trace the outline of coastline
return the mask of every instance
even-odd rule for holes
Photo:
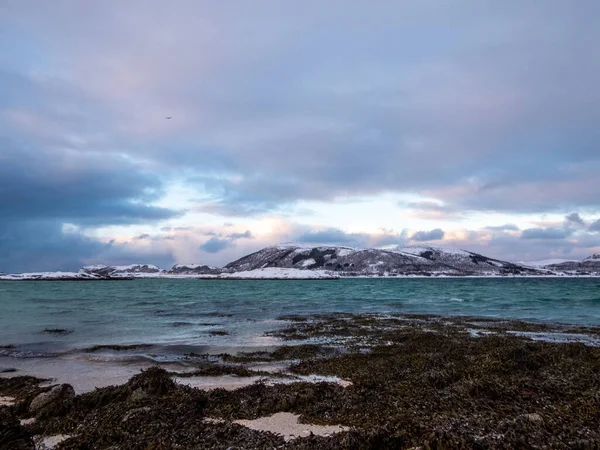
[[[381,275],[377,274],[367,275],[355,275],[333,274],[327,276],[311,277],[307,276],[281,277],[254,277],[236,276],[233,272],[226,276],[216,275],[177,275],[173,274],[159,275],[150,275],[146,274],[140,275],[131,274],[130,276],[118,277],[85,278],[73,277],[30,277],[24,277],[0,276],[0,282],[53,281],[119,281],[152,280],[191,280],[248,281],[252,280],[261,281],[308,281],[325,281],[351,279],[514,279],[550,279],[554,278],[575,279],[600,278],[600,273],[592,274],[570,274],[564,273],[542,274],[506,274],[456,275],[439,274],[435,273],[420,275],[411,274]]]
[[[600,443],[600,433],[590,425],[600,417],[600,399],[593,394],[600,375],[594,369],[600,362],[600,327],[536,323],[475,317],[447,317],[426,315],[324,314],[316,316],[286,317],[289,326],[266,334],[280,339],[280,346],[212,355],[196,355],[184,361],[162,364],[124,365],[118,377],[109,377],[112,363],[95,361],[89,373],[105,381],[102,386],[119,385],[96,390],[77,388],[68,411],[48,412],[18,428],[24,434],[49,437],[60,435],[71,436],[54,448],[73,449],[94,441],[101,432],[108,441],[118,437],[106,428],[129,429],[126,418],[143,408],[145,413],[136,418],[136,426],[162,428],[161,422],[169,425],[173,432],[149,436],[140,431],[118,436],[126,442],[151,442],[155,439],[171,439],[170,444],[190,449],[198,445],[245,448],[265,448],[272,445],[284,448],[341,448],[351,441],[359,448],[404,448],[427,445],[444,445],[449,448],[460,441],[491,449],[505,441],[522,448],[541,443],[561,449]],[[38,384],[23,375],[36,375],[33,362],[30,370],[0,376],[0,396],[14,398],[13,406],[1,407],[20,421],[32,418],[29,404],[34,396],[48,390],[48,384]],[[549,342],[529,340],[528,333],[558,333],[592,337],[594,341]],[[200,403],[200,410],[187,410],[185,433],[172,420],[184,409]],[[80,367],[71,365],[72,382],[86,378]],[[167,386],[163,393],[140,387],[153,385],[152,378]],[[91,402],[101,394],[113,400],[100,404]],[[299,417],[301,430],[313,430],[313,435],[298,436]],[[70,379],[65,375],[49,383],[67,383]],[[310,424],[330,427],[311,429]]]

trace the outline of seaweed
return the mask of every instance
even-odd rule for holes
[[[207,333],[213,336],[222,336],[229,335],[229,332],[225,330],[211,330]]]
[[[47,328],[43,330],[40,332],[43,334],[64,335],[68,335],[71,334],[75,331],[74,330],[58,328],[50,329]]]
[[[260,361],[293,360],[290,371],[298,375],[318,374],[335,376],[353,382],[346,387],[333,383],[296,382],[271,385],[258,383],[232,391],[221,389],[204,391],[175,383],[172,377],[214,375],[226,373],[244,376],[260,373],[239,365],[199,363],[194,374],[171,373],[159,368],[147,369],[122,386],[113,386],[76,396],[69,412],[65,416],[41,418],[27,429],[32,433],[65,433],[74,436],[57,446],[57,450],[91,448],[147,449],[194,448],[371,449],[414,448],[430,449],[561,448],[598,448],[600,444],[600,348],[576,343],[562,344],[532,341],[506,332],[517,327],[539,327],[534,324],[464,318],[452,319],[428,316],[333,315],[310,316],[306,321],[294,321],[289,328],[277,331],[280,336],[303,336],[308,340],[322,339],[321,345],[311,342],[296,346],[283,346],[272,351],[220,356],[226,361],[239,363]],[[345,425],[351,429],[329,436],[309,436],[285,442],[282,437],[266,432],[251,430],[231,422],[237,419],[251,419],[271,415],[277,412],[296,413],[304,423]],[[0,392],[32,392],[38,389],[39,380],[22,378],[13,385],[0,382]],[[488,324],[490,333],[474,337],[468,330]],[[11,407],[17,416],[27,413]],[[344,348],[329,342],[344,342]]]
[[[137,350],[149,348],[153,346],[150,344],[134,344],[132,345],[95,345],[91,347],[84,349],[83,351],[90,353],[106,350],[121,351]]]

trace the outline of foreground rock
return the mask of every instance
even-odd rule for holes
[[[61,415],[69,411],[72,405],[75,396],[75,392],[72,386],[68,384],[62,384],[53,387],[47,392],[41,393],[32,400],[29,407],[29,412],[36,416],[56,416]]]

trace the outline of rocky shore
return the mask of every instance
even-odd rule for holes
[[[484,319],[405,315],[388,316],[335,314],[331,315],[283,317],[290,322],[287,328],[270,333],[287,344],[272,351],[221,355],[217,358],[189,354],[189,370],[181,372],[155,367],[143,371],[122,385],[106,387],[77,395],[69,384],[51,384],[38,378],[23,376],[0,378],[0,449],[52,448],[58,449],[339,449],[569,448],[591,449],[600,447],[600,329]],[[225,376],[253,380],[246,386],[236,389],[197,389],[191,381],[208,376]],[[568,336],[571,342],[550,342],[530,339],[534,337]],[[312,374],[332,378],[317,378],[307,381]],[[279,367],[278,371],[266,370],[267,366]]]

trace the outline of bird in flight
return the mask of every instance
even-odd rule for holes
[[[166,119],[169,120],[173,118],[171,116],[167,116]]]

